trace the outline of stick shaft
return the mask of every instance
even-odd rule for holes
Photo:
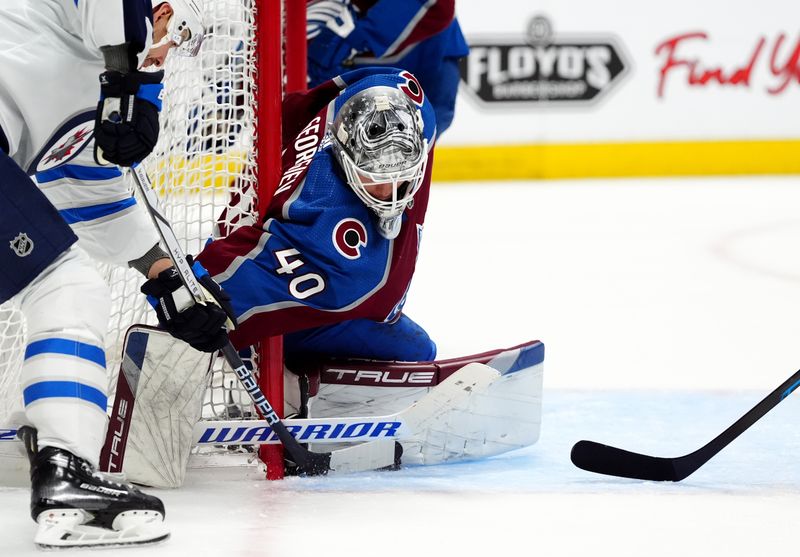
[[[310,474],[324,473],[328,470],[329,455],[312,453],[300,445],[284,425],[260,388],[252,372],[242,361],[237,351],[228,340],[222,351],[227,362],[231,366],[256,407],[278,436],[295,463]],[[161,238],[168,250],[170,257],[184,284],[193,297],[196,303],[206,303],[206,297],[190,266],[174,232],[169,222],[160,210],[157,196],[153,190],[149,178],[141,164],[133,168],[134,181],[142,196],[145,206],[153,221]]]

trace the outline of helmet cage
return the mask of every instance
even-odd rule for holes
[[[363,203],[381,218],[390,218],[400,215],[411,202],[414,196],[421,186],[424,180],[427,164],[427,157],[420,153],[417,161],[408,169],[392,172],[370,172],[359,168],[347,152],[337,145],[340,159],[347,181],[353,190]],[[374,196],[368,190],[371,186],[388,183],[392,184],[392,194],[390,198],[384,200]]]
[[[332,124],[333,148],[343,170],[348,183],[359,199],[383,221],[399,217],[410,204],[423,182],[427,167],[428,144],[422,133],[423,124],[420,111],[403,92],[391,87],[373,87],[355,95],[343,105]],[[381,199],[370,193],[371,186],[379,184],[391,184],[391,196],[387,199]]]

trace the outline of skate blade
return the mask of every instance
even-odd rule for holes
[[[37,520],[39,527],[33,541],[39,549],[46,550],[81,548],[105,548],[150,545],[164,541],[170,536],[164,525],[162,514],[151,511],[126,511],[117,516],[113,523],[114,530],[84,524],[93,518],[89,512],[73,509],[52,510],[41,513]]]

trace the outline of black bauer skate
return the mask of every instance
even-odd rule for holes
[[[96,472],[88,462],[65,450],[53,447],[44,447],[36,452],[35,430],[25,426],[20,432],[31,460],[31,515],[39,526],[33,542],[41,549],[136,546],[157,543],[170,537],[163,524],[165,513],[161,499],[143,493],[133,485],[114,481]]]

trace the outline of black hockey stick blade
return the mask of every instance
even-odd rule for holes
[[[578,467],[584,470],[596,473],[628,478],[657,481],[680,481],[689,475],[693,470],[683,474],[676,469],[676,463],[687,457],[672,458],[656,457],[633,452],[588,440],[581,440],[574,445],[571,451],[571,461]]]
[[[683,456],[671,458],[646,455],[591,441],[582,440],[574,445],[571,452],[571,460],[577,467],[591,472],[627,478],[657,481],[681,481],[697,470],[800,386],[800,369],[754,407],[706,445],[693,452]]]

